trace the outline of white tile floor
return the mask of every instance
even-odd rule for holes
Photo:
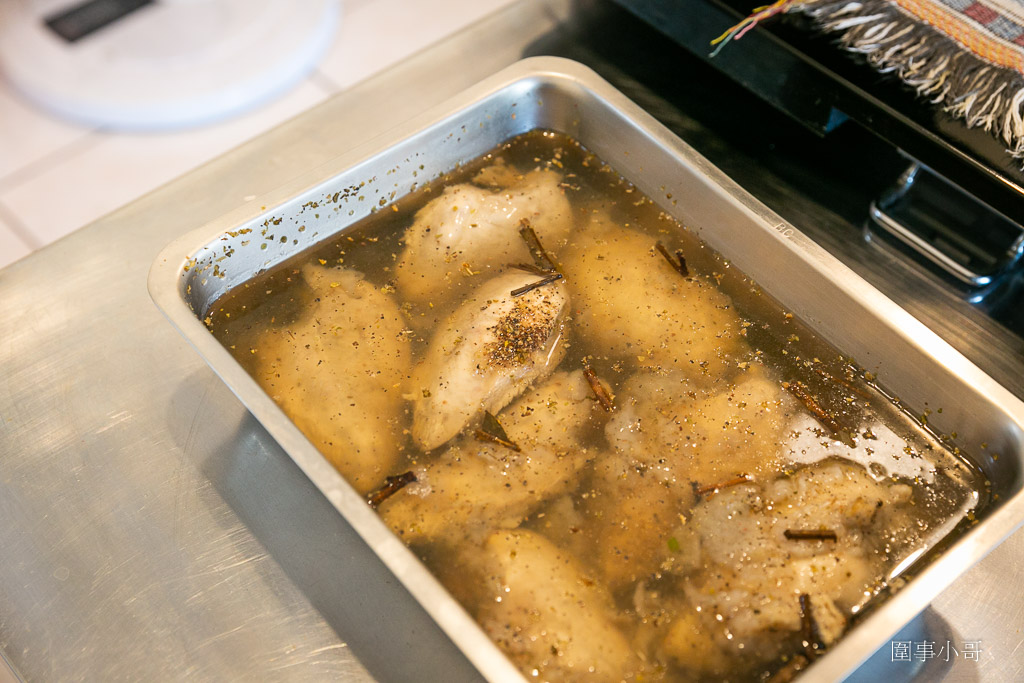
[[[483,17],[513,0],[343,0],[342,18],[333,44],[315,70],[304,80],[276,100],[236,118],[200,128],[165,134],[127,134],[95,129],[57,119],[24,100],[0,74],[0,268],[77,229],[233,147]]]

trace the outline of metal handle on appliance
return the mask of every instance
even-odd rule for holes
[[[1020,232],[999,255],[993,254],[994,268],[981,272],[968,266],[956,258],[954,245],[949,246],[955,253],[950,253],[902,221],[894,212],[899,209],[900,204],[914,206],[926,213],[932,210],[928,191],[912,192],[921,174],[927,174],[934,197],[936,180],[941,181],[952,195],[962,195],[958,201],[971,202],[986,214],[1001,216],[979,202],[917,162],[912,162],[891,187],[877,200],[869,204],[870,221],[866,233],[867,239],[871,240],[871,225],[878,227],[881,233],[890,236],[933,265],[941,272],[971,291],[997,286],[1000,280],[1021,262],[1024,254],[1024,230]],[[1014,221],[1008,221],[1010,234],[1021,227]]]
[[[984,287],[992,282],[992,276],[979,274],[965,267],[903,225],[880,208],[877,202],[870,202],[870,216],[873,221],[891,235],[919,253],[944,271],[961,282],[972,287]]]

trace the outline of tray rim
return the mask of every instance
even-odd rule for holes
[[[637,128],[711,180],[758,221],[774,228],[770,234],[786,248],[839,287],[857,303],[873,310],[909,344],[925,352],[953,374],[997,404],[1020,433],[1024,434],[1024,404],[930,329],[753,196],[587,66],[558,57],[531,57],[520,61],[384,133],[170,242],[159,254],[150,268],[147,286],[155,305],[262,425],[482,674],[491,681],[522,681],[526,679],[477,624],[297,428],[283,412],[210,333],[183,297],[187,260],[231,230],[274,211],[279,206],[427,130],[474,103],[530,79],[570,83],[597,97],[604,105],[626,116]],[[849,675],[953,582],[1024,523],[1024,487],[991,511],[981,523],[961,536],[801,675],[835,679]]]

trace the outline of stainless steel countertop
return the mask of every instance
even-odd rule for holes
[[[234,679],[456,680],[473,677],[470,667],[441,668],[451,655],[416,647],[424,630],[436,628],[426,615],[396,608],[402,591],[364,545],[150,302],[145,283],[155,255],[171,240],[365,141],[520,58],[524,47],[569,15],[569,2],[532,0],[514,5],[0,272],[0,652],[25,680]],[[922,621],[931,640],[981,641],[980,661],[926,667],[928,680],[1024,680],[1024,595],[1013,583],[1024,560],[1024,533],[1018,532],[940,596]]]

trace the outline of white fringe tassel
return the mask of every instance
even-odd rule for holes
[[[994,134],[1006,145],[1013,158],[1024,159],[1024,74],[989,63],[960,46],[956,42],[884,0],[824,0],[796,5],[793,9],[811,16],[826,31],[840,33],[840,43],[848,50],[862,54],[878,71],[896,74],[919,94],[954,116],[963,119],[968,127],[979,127]]]

